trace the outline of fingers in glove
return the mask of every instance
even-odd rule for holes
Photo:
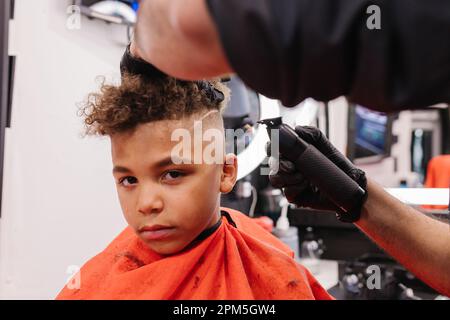
[[[319,210],[335,211],[338,209],[329,199],[324,197],[319,193],[314,191],[309,187],[301,191],[301,188],[296,188],[296,186],[292,186],[284,189],[285,195],[289,202],[296,204],[299,207],[306,207]]]
[[[338,150],[336,149],[326,137],[318,128],[309,126],[296,126],[295,129],[296,133],[304,140],[308,143],[313,145],[323,154],[328,158],[337,166],[347,174],[350,174],[355,168],[353,164]]]
[[[269,180],[273,187],[278,188],[283,188],[289,186],[293,186],[298,185],[301,187],[306,188],[309,183],[307,180],[305,180],[301,174],[297,172],[293,174],[287,174],[280,171],[276,174],[272,175],[269,175]]]
[[[308,183],[301,183],[303,184],[290,185],[292,186],[284,187],[283,190],[284,194],[288,202],[298,205],[297,199],[301,196],[300,195],[304,193],[310,195],[313,199],[317,196],[311,191],[310,186]]]
[[[274,175],[279,173],[278,172],[284,173],[291,174],[295,173],[297,171],[294,164],[291,162],[287,160],[283,159],[277,159],[273,157],[270,157],[268,163],[270,170],[270,175]]]
[[[327,156],[331,155],[339,151],[334,147],[326,137],[318,128],[310,126],[295,126],[295,130],[299,137],[308,143],[313,145],[322,153]]]

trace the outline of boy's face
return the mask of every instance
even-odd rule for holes
[[[180,145],[180,141],[171,141],[172,132],[178,128],[187,128],[191,134],[192,139],[192,155],[194,148],[194,131],[192,127],[196,117],[180,120],[163,120],[139,125],[134,131],[115,134],[111,136],[113,172],[116,183],[121,206],[128,224],[134,229],[137,234],[150,248],[158,253],[167,255],[175,253],[183,249],[197,237],[202,231],[216,223],[220,217],[220,192],[230,192],[235,183],[237,171],[237,163],[236,156],[231,154],[225,156],[224,163],[207,164],[203,161],[185,164],[177,164],[173,162],[172,152],[175,145]],[[207,127],[220,127],[217,121],[202,122],[203,130]],[[203,148],[206,143],[201,141]]]

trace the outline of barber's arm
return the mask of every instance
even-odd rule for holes
[[[429,285],[446,296],[450,296],[450,225],[431,218],[404,204],[384,191],[382,187],[368,179],[368,198],[363,208],[360,220],[354,223],[376,243],[412,273]]]
[[[450,0],[373,0],[206,0],[143,0],[137,24],[137,42],[143,57],[167,73],[180,78],[195,79],[217,76],[234,70],[247,85],[266,96],[279,99],[287,106],[292,106],[309,97],[324,101],[346,94],[353,101],[376,110],[387,111],[425,107],[442,102],[450,102],[450,5]]]
[[[219,36],[211,16],[208,11],[207,5],[204,0],[185,0],[181,1],[165,0],[147,0],[141,2],[135,36],[135,53],[169,75],[188,80],[196,80],[214,77],[231,73],[232,71],[221,45]]]
[[[350,220],[379,246],[420,279],[443,294],[450,296],[450,225],[431,218],[404,204],[384,191],[382,187],[369,179],[365,179],[365,173],[353,166],[326,138],[318,129],[311,127],[299,127],[295,128],[296,133],[305,141],[313,145],[336,165],[336,169],[342,171],[359,184],[366,192],[367,196],[360,209]],[[340,211],[324,192],[311,185],[295,167],[292,162],[286,160],[281,156],[279,161],[278,170],[270,175],[270,179],[273,185],[284,189],[285,194],[289,201],[299,206],[338,212],[339,219],[345,220],[345,213]]]

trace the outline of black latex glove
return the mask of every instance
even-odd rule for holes
[[[285,159],[280,155],[279,161],[272,157],[269,162],[271,169],[275,167],[275,161],[278,161],[278,172],[271,171],[269,178],[272,185],[277,188],[282,188],[288,201],[300,207],[307,207],[320,210],[327,210],[336,212],[340,220],[348,222],[353,222],[359,219],[360,212],[352,214],[352,217],[344,217],[341,210],[329,200],[327,195],[322,192],[303,177],[301,173],[297,171],[293,163]],[[313,145],[323,154],[352,179],[357,182],[359,186],[365,190],[367,196],[367,181],[364,172],[356,167],[334,147],[320,130],[314,127],[302,126],[297,126],[295,130],[299,137],[308,143]],[[266,152],[270,157],[270,141],[266,147]]]

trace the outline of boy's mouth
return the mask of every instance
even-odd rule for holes
[[[175,230],[175,228],[174,227],[159,225],[153,225],[151,226],[145,226],[141,228],[138,230],[140,234],[143,239],[148,241],[153,240],[160,240],[166,238],[172,234]]]

